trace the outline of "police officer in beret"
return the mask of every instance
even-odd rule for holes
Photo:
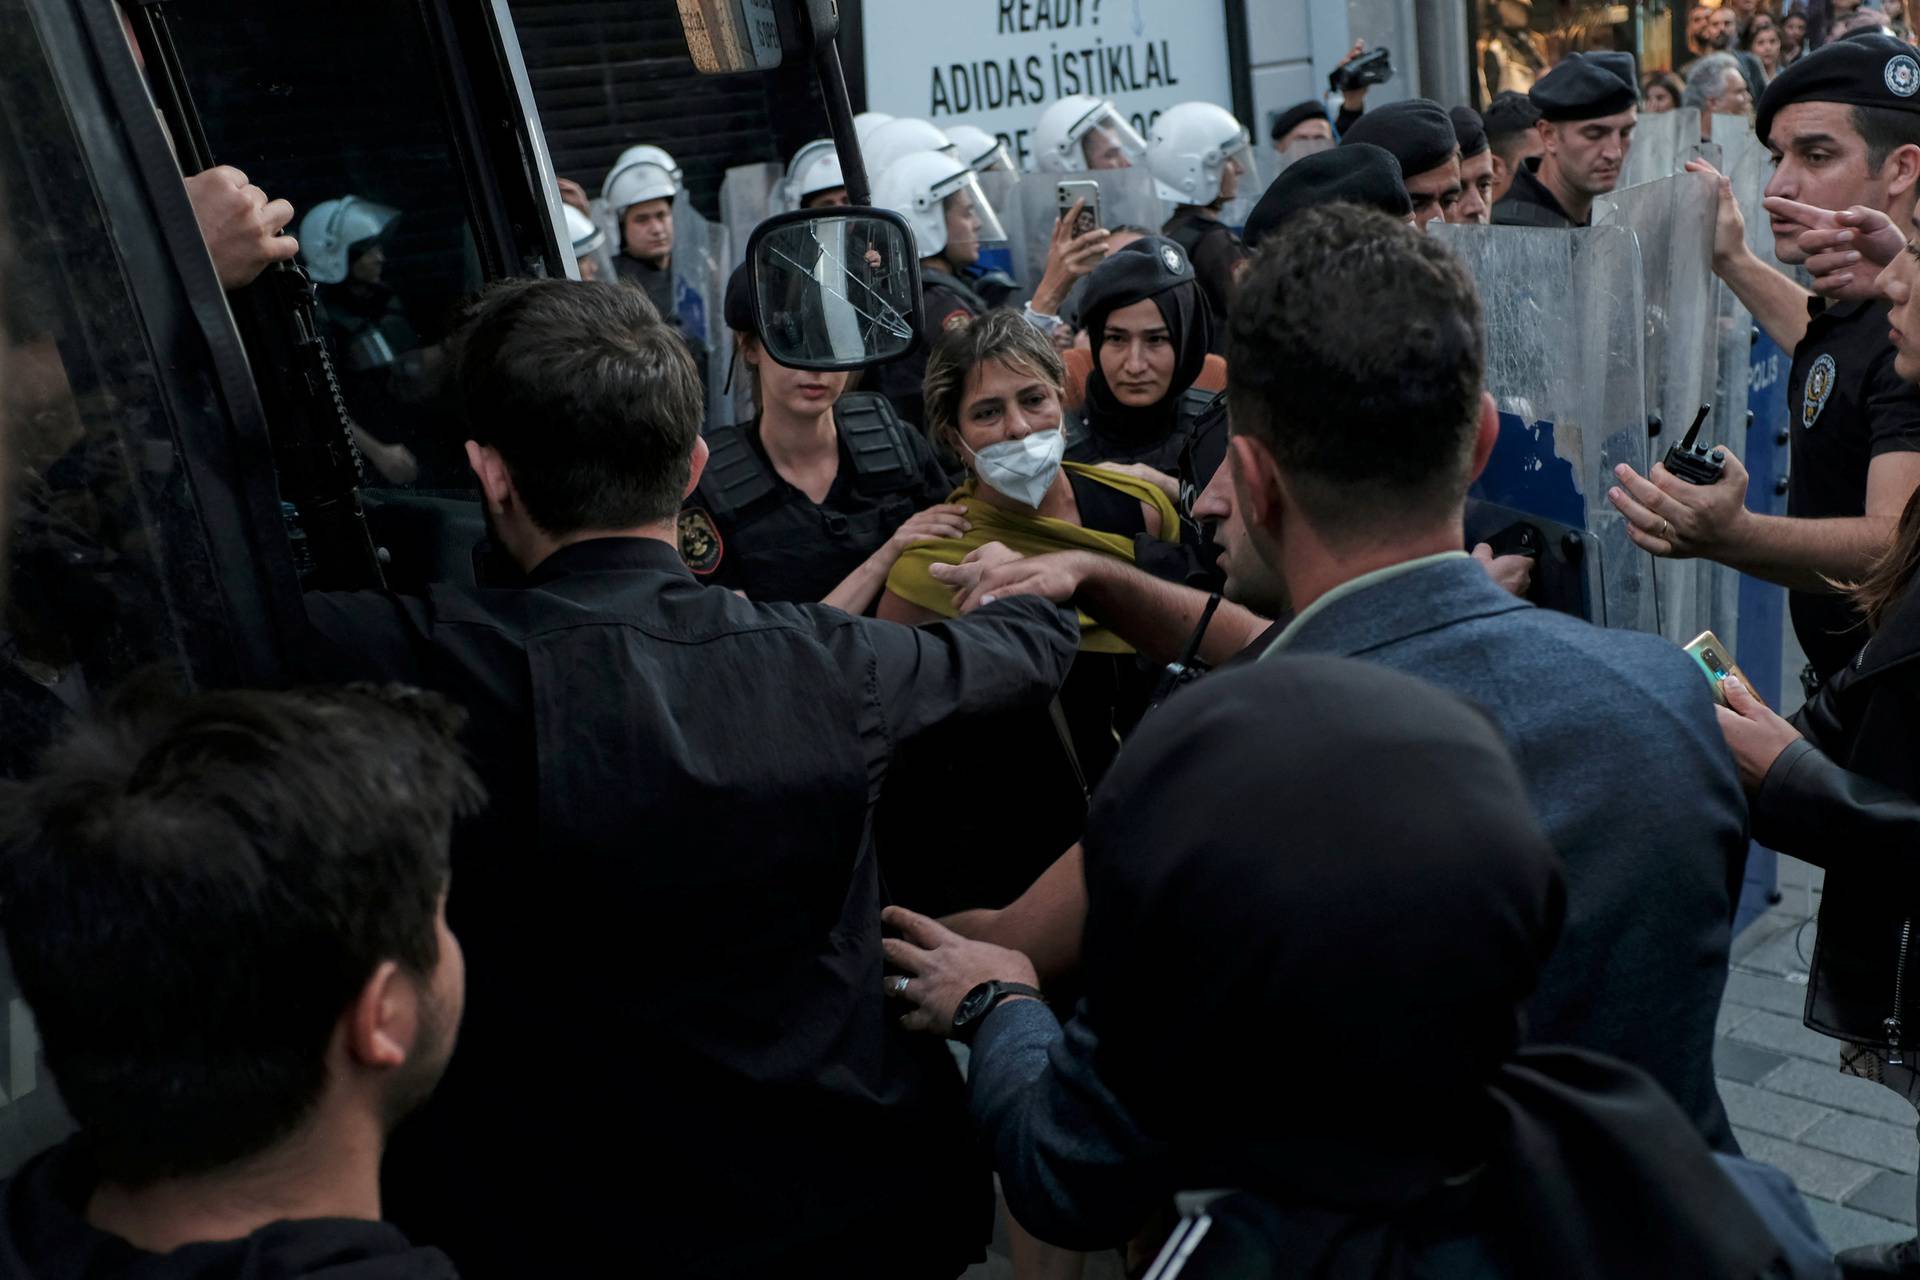
[[[1385,149],[1365,142],[1348,144],[1298,161],[1276,177],[1250,214],[1243,237],[1250,250],[1299,213],[1328,204],[1343,203],[1375,208],[1404,221],[1413,222],[1413,210],[1396,157]]]
[[[1612,191],[1619,181],[1637,121],[1638,94],[1631,55],[1620,53],[1576,53],[1568,56],[1535,84],[1527,97],[1542,117],[1537,127],[1542,149],[1538,159],[1527,161],[1514,176],[1511,187],[1493,209],[1494,224],[1558,228],[1590,225],[1593,199]]]
[[[1741,211],[1723,177],[1714,269],[1793,360],[1787,390],[1792,432],[1786,518],[1746,511],[1747,471],[1730,450],[1720,483],[1690,486],[1656,467],[1649,479],[1624,468],[1612,501],[1627,515],[1635,542],[1657,555],[1706,557],[1787,587],[1796,634],[1810,662],[1810,681],[1826,678],[1851,661],[1866,637],[1859,617],[1831,581],[1856,581],[1890,541],[1899,516],[1920,480],[1920,393],[1896,374],[1887,302],[1871,295],[1872,267],[1815,275],[1830,298],[1815,297],[1747,249]],[[1757,129],[1779,162],[1766,190],[1778,259],[1789,264],[1809,262],[1803,237],[1832,232],[1841,210],[1886,232],[1911,225],[1920,178],[1920,64],[1914,49],[1885,36],[1835,42],[1790,65],[1769,85],[1758,106]]]
[[[1490,223],[1495,179],[1494,159],[1482,115],[1471,107],[1455,106],[1449,113],[1459,142],[1462,195],[1452,220],[1464,224],[1486,225]]]
[[[1342,138],[1342,146],[1367,144],[1379,146],[1392,154],[1398,162],[1411,203],[1415,225],[1424,228],[1437,217],[1453,222],[1455,209],[1463,195],[1459,144],[1451,116],[1445,108],[1428,99],[1409,99],[1375,109],[1361,118]]]
[[[1270,137],[1274,150],[1284,155],[1298,144],[1319,142],[1331,145],[1335,140],[1335,130],[1325,108],[1319,101],[1307,100],[1275,116],[1270,128]]]
[[[821,602],[854,613],[870,612],[899,553],[917,540],[961,536],[967,527],[962,508],[944,503],[952,486],[924,435],[904,425],[881,394],[845,392],[849,374],[791,369],[770,358],[757,328],[745,264],[729,280],[723,313],[735,339],[734,369],[749,378],[757,413],[751,421],[708,433],[709,462],[678,520],[681,556],[700,580],[736,590],[756,601]]]
[[[1507,90],[1496,94],[1481,117],[1489,144],[1493,181],[1489,205],[1496,205],[1507,195],[1517,174],[1526,161],[1540,155],[1543,145],[1537,127],[1541,114],[1525,94]]]

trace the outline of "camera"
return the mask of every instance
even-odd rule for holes
[[[1332,71],[1329,78],[1329,89],[1334,92],[1347,92],[1385,83],[1393,77],[1394,72],[1389,49],[1381,46]]]

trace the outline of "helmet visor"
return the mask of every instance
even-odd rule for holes
[[[1109,102],[1102,102],[1075,124],[1070,136],[1077,142],[1085,168],[1089,170],[1128,168],[1144,162],[1147,154],[1147,142],[1123,115]]]
[[[1236,198],[1249,192],[1258,179],[1249,135],[1243,128],[1236,137],[1228,141],[1222,148],[1221,195],[1228,199]],[[1236,171],[1233,177],[1229,177],[1229,168]]]
[[[948,245],[1004,243],[1008,238],[993,206],[986,196],[974,171],[969,168],[936,185],[931,194],[942,203],[946,219]]]

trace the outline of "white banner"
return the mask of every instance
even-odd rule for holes
[[[1082,93],[1114,100],[1144,138],[1159,112],[1182,101],[1204,100],[1233,109],[1224,0],[867,0],[862,6],[867,107],[878,112],[929,119],[936,125],[971,124],[1006,139],[1024,169],[1031,155],[1030,133],[1042,109],[1062,97]]]

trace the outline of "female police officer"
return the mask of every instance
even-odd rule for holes
[[[747,369],[759,413],[748,423],[720,428],[709,435],[710,460],[698,488],[679,518],[682,557],[696,575],[761,601],[822,602],[856,614],[870,611],[899,553],[917,540],[963,536],[968,528],[963,508],[943,502],[951,486],[924,437],[902,425],[883,396],[844,393],[850,375],[791,369],[772,360],[759,339],[744,264],[730,278],[723,313],[736,338],[736,360]]]

